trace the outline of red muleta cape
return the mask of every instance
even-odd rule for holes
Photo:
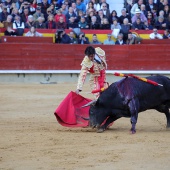
[[[74,92],[71,91],[60,104],[57,109],[56,109],[54,114],[55,114],[56,117],[58,122],[63,126],[70,127],[87,127],[88,125],[88,121],[81,118],[84,117],[86,118],[89,117],[89,107],[80,108],[84,105],[91,101],[91,99],[84,98],[83,96],[79,95],[78,95]]]

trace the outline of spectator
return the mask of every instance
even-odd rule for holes
[[[141,38],[139,37],[134,36],[130,31],[128,34],[128,38],[126,42],[126,44],[130,45],[135,44],[140,44],[141,40]]]
[[[69,7],[69,9],[66,15],[65,14],[66,18],[66,21],[68,24],[70,17],[75,17],[75,20],[77,16],[76,15],[74,12],[73,8],[71,7]]]
[[[111,30],[116,29],[121,29],[121,27],[116,18],[113,18],[112,24],[113,23],[111,26]]]
[[[167,19],[170,12],[170,8],[169,10],[170,7],[167,5],[165,5],[164,8],[164,15],[165,19]]]
[[[92,39],[93,40],[89,43],[94,44],[102,44],[98,39],[96,34],[93,34]]]
[[[155,27],[160,30],[165,30],[167,28],[167,24],[163,16],[159,16],[158,19],[159,20],[155,23]]]
[[[60,35],[61,41],[60,43],[63,44],[70,44],[71,42],[70,38],[66,33],[64,29],[63,29]]]
[[[8,26],[9,27],[13,28],[12,17],[13,16],[9,15],[8,14],[7,19],[6,21],[3,21],[3,25],[5,29],[6,27],[6,30]]]
[[[54,8],[56,11],[61,8],[62,0],[53,0],[52,3],[54,6]],[[55,11],[55,13],[56,13],[56,12]]]
[[[28,21],[28,17],[30,14],[29,15],[29,10],[30,9],[26,8],[22,11],[24,12],[21,14],[21,21],[25,23]]]
[[[60,20],[56,23],[56,28],[59,29],[67,29],[67,24],[68,23],[64,22],[64,18],[62,16],[58,19]]]
[[[142,20],[140,21],[144,23],[146,20],[147,22],[147,19],[143,13],[141,13],[140,9],[136,9],[135,12],[135,14],[132,18],[132,24],[139,18]]]
[[[110,24],[107,18],[103,18],[103,20],[101,22],[100,29],[109,30],[110,30]]]
[[[138,0],[137,3],[135,3],[132,7],[130,13],[131,11],[131,15],[132,17],[136,14],[136,10],[139,9],[140,10],[142,3],[143,5],[143,0]]]
[[[146,10],[146,7],[143,3],[141,6],[141,14],[142,12],[145,16],[146,18],[148,13]]]
[[[125,45],[126,43],[123,39],[123,34],[121,33],[119,33],[117,39],[115,43],[117,45]]]
[[[83,12],[84,11],[79,10],[78,12],[77,19],[76,17],[75,22],[77,22],[77,23],[81,20],[82,19],[80,18],[85,16]]]
[[[71,7],[72,7],[75,14],[78,15],[78,11],[81,11],[77,9],[76,4],[77,3],[73,2],[71,3]]]
[[[40,7],[41,5],[41,12],[45,15],[46,12],[50,5],[49,6],[48,0],[42,0]]]
[[[126,41],[128,37],[128,33],[131,28],[131,24],[130,26],[128,19],[126,17],[123,21],[123,25],[122,23],[120,32],[124,34],[123,35],[124,41]]]
[[[51,11],[51,14],[55,15],[56,13],[55,4],[54,6],[53,2],[47,10]]]
[[[76,7],[78,10],[82,10],[85,15],[86,12],[86,7],[84,3],[82,2],[80,1],[82,0],[76,0]]]
[[[33,25],[35,28],[35,24],[34,17],[31,15],[29,15],[28,18],[28,20],[25,24],[25,28],[31,28]]]
[[[120,25],[123,24],[123,20],[126,18],[128,19],[131,24],[131,19],[130,14],[129,16],[126,12],[126,9],[122,9],[121,12],[121,16],[119,17],[119,21]]]
[[[69,35],[70,39],[70,44],[77,44],[77,42],[78,44],[77,39],[73,31],[70,31]]]
[[[80,29],[88,29],[89,27],[89,26],[86,21],[84,16],[82,16],[80,21],[79,21],[78,25]]]
[[[70,17],[69,22],[67,27],[69,28],[67,29],[72,29],[79,28],[78,25],[79,24],[75,21],[75,17]]]
[[[143,23],[142,23],[140,18],[139,18],[136,20],[137,21],[132,24],[132,29],[137,30],[144,30],[144,26]],[[146,20],[145,22],[147,22]]]
[[[170,12],[167,19],[167,29],[169,29],[170,31]]]
[[[38,18],[35,24],[35,28],[41,29],[45,29],[46,28],[46,24],[43,22],[45,21],[44,17],[40,17],[42,16],[38,17]]]
[[[11,26],[7,26],[5,31],[4,34],[6,36],[16,36],[17,34],[12,28]]]
[[[102,21],[104,20],[102,19],[107,17],[104,15],[102,10],[99,10],[97,16],[96,14],[97,18],[97,22],[101,24],[101,20]]]
[[[147,21],[148,25],[154,26],[155,24],[155,20],[152,13],[148,13],[147,17]]]
[[[91,9],[95,10],[94,5],[95,4],[91,1],[89,1],[86,5],[86,11],[90,9]]]
[[[146,11],[152,13],[153,13],[153,11],[156,7],[157,9],[157,4],[153,2],[155,1],[153,0],[148,0],[148,3],[146,5]]]
[[[78,44],[90,44],[89,41],[89,40],[85,35],[83,32],[81,33],[80,34],[78,40]]]
[[[66,18],[64,14],[61,13],[63,12],[59,9],[57,12],[57,14],[55,16],[55,22],[57,23],[58,22],[60,17],[62,16],[64,18],[64,22],[66,22]]]
[[[165,31],[164,29],[163,39],[170,39],[170,33],[168,29],[166,29]]]
[[[33,15],[35,22],[38,18],[39,17],[45,18],[44,17],[44,15],[41,11],[41,7],[37,7],[35,13]]]
[[[126,10],[129,16],[131,16],[131,9],[133,5],[133,1],[135,0],[127,0],[127,5],[125,6],[126,8]],[[130,20],[129,19],[129,21],[130,21]]]
[[[89,26],[90,29],[99,29],[100,27],[100,25],[97,21],[97,20],[96,16],[92,16],[90,25]]]
[[[62,14],[65,15],[68,13],[67,5],[64,3],[63,3],[60,10],[61,10]]]
[[[20,16],[15,16],[15,19],[13,23],[13,29],[18,29],[19,28],[24,29],[25,27],[25,25],[23,21],[22,23]]]
[[[7,17],[10,13],[7,12],[7,7],[5,6],[2,7],[2,12],[0,12],[0,22],[6,21],[7,19]]]
[[[90,11],[87,10],[86,16],[86,20],[89,25],[91,23],[91,19],[94,15],[95,17],[95,11],[92,9],[88,10]]]
[[[50,14],[48,17],[48,19],[45,24],[46,24],[46,28],[49,29],[56,29],[56,22],[54,20],[54,15]]]
[[[110,24],[111,22],[112,24],[113,18],[116,18],[119,23],[119,17],[117,16],[117,12],[114,10],[113,10],[110,15],[109,20]]]
[[[25,34],[25,36],[30,37],[42,37],[43,35],[41,33],[37,32],[34,26],[31,26],[29,31]]]
[[[15,16],[19,15],[17,16],[21,15],[19,14],[19,10],[17,8],[13,8],[12,13],[11,11],[12,19],[12,23],[14,20]]]
[[[101,7],[101,11],[102,10],[104,15],[109,19],[110,15],[110,11],[108,7],[107,9],[107,4],[106,3],[102,3]]]
[[[106,45],[114,45],[115,43],[112,39],[111,40],[112,36],[111,34],[107,34],[107,38],[108,37],[106,40],[105,39],[103,44]]]
[[[153,26],[146,21],[145,21],[143,26],[145,30],[153,30]]]
[[[150,39],[163,39],[162,35],[158,33],[158,32],[157,28],[154,28],[153,31],[154,32],[149,35]]]
[[[100,9],[102,9],[102,4],[105,3],[106,3],[107,7],[108,10],[109,8],[109,4],[105,1],[107,0],[100,0],[99,6],[100,4]]]
[[[93,2],[94,9],[97,13],[100,9],[100,6],[98,2],[95,0],[91,0],[91,2]],[[87,10],[87,5],[86,8]]]

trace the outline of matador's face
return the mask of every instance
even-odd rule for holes
[[[94,59],[94,56],[96,55],[92,54],[88,56],[91,61],[95,60]]]

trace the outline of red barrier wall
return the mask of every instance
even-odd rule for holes
[[[85,45],[71,45],[49,44],[26,44],[17,43],[19,44],[5,43],[0,43],[0,70],[80,70],[80,64],[84,56],[84,51],[86,47]],[[170,70],[170,45],[166,44],[152,45],[139,44],[141,45],[126,45],[122,46],[116,45],[100,45],[106,52],[108,66],[108,70]]]

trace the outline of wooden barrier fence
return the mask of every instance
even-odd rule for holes
[[[80,70],[80,64],[84,56],[84,51],[87,45],[79,45],[75,44],[75,45],[72,44],[66,45],[49,43],[43,44],[45,43],[0,43],[0,70]],[[139,45],[125,45],[121,46],[117,45],[100,45],[100,47],[106,51],[106,54],[108,66],[108,70],[161,70],[159,71],[166,70],[170,70],[170,44],[141,44]]]

